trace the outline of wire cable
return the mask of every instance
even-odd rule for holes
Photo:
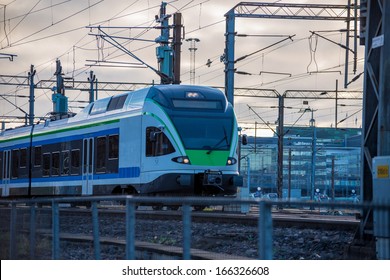
[[[9,31],[8,35],[12,33],[19,25],[27,16],[31,14],[32,10],[34,10],[34,9],[41,1],[42,0],[38,0],[38,2],[31,8],[27,14],[25,14],[23,18]],[[4,39],[0,41],[1,44],[5,39],[4,37]],[[5,24],[5,17],[4,19],[4,26]],[[7,40],[8,42],[8,37]],[[9,41],[8,44],[9,46]]]

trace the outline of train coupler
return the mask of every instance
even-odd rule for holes
[[[221,188],[223,181],[223,179],[222,172],[218,170],[219,171],[213,170],[207,170],[204,172],[203,181],[203,185],[207,186],[215,186]]]

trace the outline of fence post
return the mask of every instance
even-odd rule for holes
[[[183,259],[186,260],[190,260],[191,258],[191,254],[190,249],[191,251],[191,206],[187,204],[182,205],[183,219]]]
[[[60,243],[59,230],[60,232],[59,223],[59,207],[58,203],[53,200],[52,201],[52,259],[56,260],[59,259]]]
[[[268,260],[272,260],[273,239],[272,237],[273,231],[271,209],[272,205],[268,204],[264,201],[259,201],[259,209],[258,232],[258,253],[259,259]]]
[[[16,204],[17,203],[13,202],[11,204],[11,210],[10,229],[10,239],[9,256],[11,260],[17,259],[16,258],[16,231],[17,213]]]
[[[94,201],[92,203],[92,219],[93,229],[94,249],[95,260],[99,260],[101,259],[100,250],[100,244],[99,225],[98,214],[97,203],[98,202]]]
[[[36,239],[36,203],[32,203],[30,206],[30,248],[30,259],[35,259],[35,255]]]
[[[130,260],[134,260],[135,258],[135,203],[128,198],[126,200],[126,259]]]

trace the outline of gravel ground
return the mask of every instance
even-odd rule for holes
[[[345,248],[353,241],[353,232],[332,230],[318,230],[306,228],[283,228],[275,227],[273,231],[273,258],[280,260],[318,259],[323,260],[335,260],[344,259]],[[192,230],[191,248],[203,250],[212,253],[219,253],[250,258],[258,258],[257,245],[258,239],[257,226],[238,224],[216,223],[206,223],[192,222],[191,232]],[[141,241],[172,246],[182,247],[182,222],[175,220],[154,220],[137,218],[136,223],[136,241]],[[91,217],[63,214],[60,218],[60,233],[80,234],[92,236]],[[60,242],[61,252],[60,259],[94,259],[93,243],[63,241]],[[125,239],[125,222],[123,217],[112,215],[99,215],[100,236],[121,239]],[[101,244],[101,258],[106,259],[125,259],[125,251],[124,246],[116,245],[107,245]],[[41,236],[37,234],[36,259],[51,259],[51,238],[37,239]],[[29,236],[18,233],[18,258],[29,259]],[[3,232],[7,228],[4,227],[1,234],[0,243],[0,255],[3,260],[9,257],[8,251],[9,245],[9,233]],[[51,225],[51,217],[47,215],[38,218],[38,230],[50,231]],[[19,229],[28,231],[28,216],[21,221]]]
[[[353,233],[346,231],[320,230],[291,227],[293,228],[274,228],[273,235],[273,258],[281,260],[320,259],[336,260],[344,259],[345,248],[353,240]],[[218,253],[241,256],[251,258],[257,258],[257,227],[248,225],[215,223],[200,223],[192,222],[192,238],[191,242],[192,248]],[[180,221],[136,220],[136,241],[143,241],[168,245],[182,247],[182,225]],[[61,248],[65,249],[62,253],[61,258],[68,259],[93,259],[93,246],[72,242],[61,243]],[[102,218],[100,222],[100,235],[113,238],[124,239],[125,235],[125,224],[123,220],[111,217],[107,219]],[[82,218],[77,222],[74,217],[61,217],[61,232],[73,233],[92,234],[90,219]],[[125,255],[123,246],[102,245],[102,259],[124,259]]]

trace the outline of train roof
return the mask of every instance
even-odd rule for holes
[[[137,112],[142,110],[146,99],[150,99],[155,101],[161,105],[168,108],[179,108],[185,106],[180,109],[202,109],[205,105],[207,109],[225,110],[228,103],[224,94],[219,90],[211,87],[188,85],[156,85],[153,86],[97,100],[89,104],[79,113],[72,117],[53,121],[47,120],[43,123],[36,125],[36,129],[47,127],[55,128],[63,126],[67,124],[73,124],[84,121],[88,119],[90,120],[129,111]],[[0,136],[7,138],[22,134],[28,134],[31,130],[31,126],[25,126],[23,127],[9,129],[1,132]],[[196,101],[191,103],[182,102],[185,100]],[[205,99],[213,101],[206,103]],[[187,106],[203,106],[201,107],[189,107]]]
[[[156,85],[154,86],[106,98],[100,99],[90,104],[74,117],[74,121],[81,118],[89,118],[105,114],[117,113],[123,111],[128,111],[141,110],[143,107],[146,99],[152,99],[166,107],[175,107],[173,101],[189,99],[193,100],[210,99],[219,101],[221,109],[225,108],[227,101],[224,94],[220,90],[209,87],[188,85]]]

